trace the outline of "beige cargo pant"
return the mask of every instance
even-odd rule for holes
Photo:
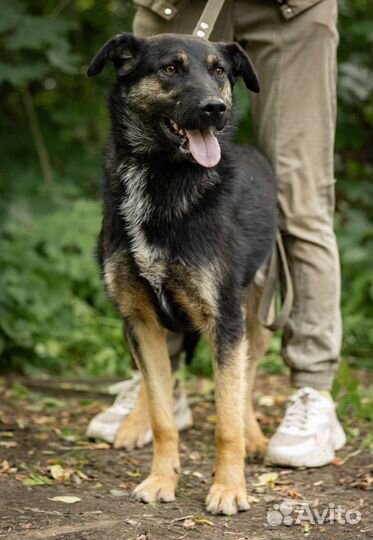
[[[280,212],[280,224],[294,284],[295,301],[290,318],[284,329],[282,355],[291,372],[291,382],[295,387],[309,386],[319,389],[330,389],[338,365],[341,341],[340,292],[340,272],[338,251],[333,228],[334,200],[334,179],[333,162],[336,104],[337,0],[291,0],[287,2],[271,0],[226,0],[211,37],[211,41],[239,41],[246,49],[256,68],[261,86],[260,94],[251,96],[253,123],[256,132],[258,145],[274,164],[278,179],[278,200]],[[165,32],[192,33],[206,2],[199,0],[176,0],[169,2],[158,0],[135,0],[138,8],[134,21],[134,32],[142,37]]]

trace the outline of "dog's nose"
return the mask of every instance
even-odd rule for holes
[[[208,98],[201,102],[200,107],[201,110],[211,116],[219,116],[223,114],[226,110],[226,106],[224,101],[220,98]]]

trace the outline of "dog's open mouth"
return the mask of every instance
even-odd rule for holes
[[[216,166],[219,162],[221,157],[221,151],[219,143],[211,128],[199,129],[194,129],[192,130],[179,127],[177,123],[165,117],[164,121],[164,125],[170,137],[179,147],[184,152],[190,152],[194,159],[201,165],[208,168]]]

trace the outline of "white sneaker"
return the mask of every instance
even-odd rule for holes
[[[110,393],[118,392],[112,406],[93,417],[88,426],[86,433],[87,438],[95,438],[102,439],[109,443],[113,443],[115,438],[116,433],[125,417],[129,415],[135,406],[139,393],[141,381],[141,374],[136,371],[131,379],[118,383],[109,388]],[[179,431],[187,429],[193,425],[193,419],[192,412],[188,404],[186,393],[177,383],[174,390],[174,416],[176,426]],[[152,433],[149,428],[145,438],[145,445],[152,441]]]
[[[272,464],[294,467],[319,467],[329,463],[335,458],[335,451],[341,449],[347,440],[342,427],[336,415],[335,405],[331,398],[321,394],[316,390],[305,386],[297,392],[290,398],[284,418],[268,445],[266,457],[266,461]]]

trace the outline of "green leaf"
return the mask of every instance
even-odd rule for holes
[[[18,24],[20,24],[23,15],[25,11],[25,8],[23,4],[17,0],[12,0],[11,2],[7,0],[2,0],[0,3],[0,11],[1,15],[0,20],[0,33],[3,33],[17,27]]]
[[[48,47],[53,47],[58,48],[62,45],[67,46],[67,42],[66,33],[73,28],[72,22],[68,22],[61,18],[55,19],[33,15],[23,16],[14,31],[5,41],[5,47],[10,51],[23,49],[34,50],[42,50]]]
[[[54,481],[49,478],[37,473],[33,472],[34,473],[31,473],[30,477],[26,479],[22,482],[24,486],[30,487],[35,486],[49,485],[53,485]]]
[[[65,51],[62,48],[58,49],[52,49],[47,52],[47,57],[50,63],[61,71],[68,74],[73,74],[77,73],[77,68],[78,56],[70,53],[65,47]]]
[[[29,64],[25,63],[19,64],[9,64],[0,61],[0,83],[7,82],[16,87],[21,87],[32,81],[39,80],[45,76],[50,69],[47,63],[42,60],[38,60]]]

